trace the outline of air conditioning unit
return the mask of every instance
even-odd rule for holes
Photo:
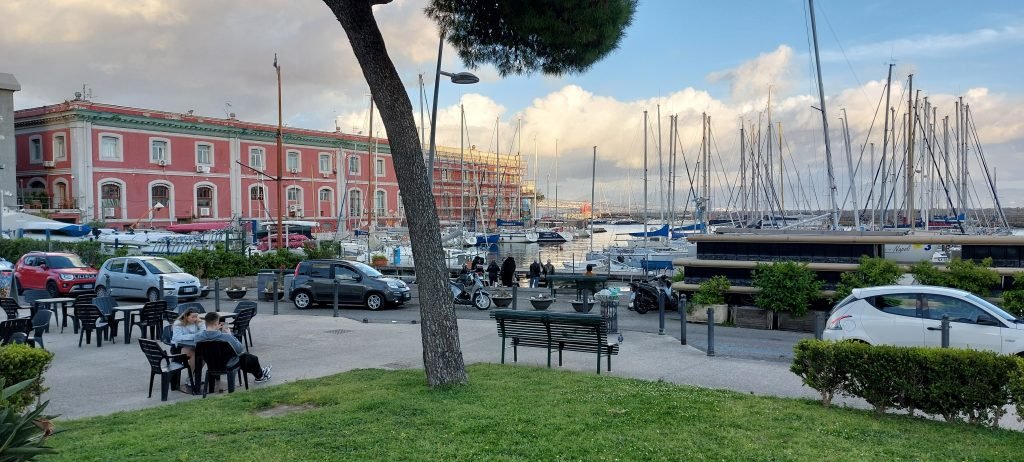
[[[210,166],[204,165],[197,165],[196,168],[196,172],[199,173],[209,173],[210,171]]]
[[[107,207],[109,208],[103,208],[103,218],[111,218],[115,217],[115,208],[111,207]]]
[[[295,212],[302,209],[300,209],[300,206],[296,205],[292,204],[294,205],[288,205],[288,211],[291,212]]]
[[[327,178],[329,178],[331,175],[331,173],[329,172],[322,172],[322,177]]]
[[[157,163],[159,166],[163,167],[167,165],[167,161],[166,160],[161,158],[161,159],[158,160]]]
[[[296,168],[289,169],[289,171],[292,174],[296,174],[298,173],[298,169]]]
[[[207,217],[211,216],[211,208],[207,207],[200,207],[199,210],[199,216],[202,217]]]
[[[54,168],[55,166],[55,161],[51,160],[49,160],[43,162],[43,166],[46,168]]]

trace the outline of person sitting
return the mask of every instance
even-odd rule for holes
[[[594,276],[595,274],[593,271],[594,265],[592,264],[587,264],[586,267],[586,271],[583,276]]]
[[[205,314],[204,318],[206,326],[205,330],[194,335],[194,339],[196,343],[204,341],[223,341],[229,343],[233,348],[238,357],[243,372],[251,374],[255,377],[256,383],[262,383],[270,380],[272,366],[261,367],[257,356],[246,352],[244,348],[236,337],[229,332],[224,326],[218,313],[214,312],[210,312]]]
[[[194,369],[195,339],[195,335],[205,330],[205,325],[200,319],[198,312],[191,308],[187,308],[174,322],[172,326],[173,332],[171,343],[179,347],[183,353],[188,356],[188,364],[190,369]]]

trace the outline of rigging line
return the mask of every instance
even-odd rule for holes
[[[807,167],[808,174],[807,177],[810,184],[810,189],[816,192],[817,188],[814,182],[814,177],[811,173],[811,169],[809,165]],[[814,194],[813,196],[815,200],[815,208],[814,210],[818,211],[823,210],[821,206],[820,200],[820,196],[818,194]]]
[[[1008,229],[1009,227],[1001,206],[998,196],[996,186],[991,176],[983,150],[973,116],[968,106],[968,111],[967,125],[970,129],[969,133],[972,137],[975,145],[976,154],[985,173],[984,177],[987,185],[989,186],[993,200],[993,206],[1004,227]]]
[[[796,191],[797,189],[809,210],[811,205],[807,199],[807,195],[802,185],[802,181],[799,181],[800,177],[798,168],[795,162],[791,146],[787,138],[784,145],[789,154],[788,159],[791,169],[790,172],[795,172],[798,180]],[[791,189],[793,186],[791,175],[786,175],[786,178],[789,182]],[[799,199],[795,202],[799,205]],[[788,160],[784,158],[784,162]]]
[[[725,179],[724,183],[728,189],[729,193],[729,198],[726,203],[727,207],[730,205],[734,194],[733,184],[729,180],[728,174],[726,172],[724,164],[722,160],[720,151],[718,147],[717,140],[713,132],[713,130],[709,125],[709,134],[711,143],[714,145],[717,158],[721,170],[715,174],[721,184],[723,183],[722,178],[724,175]]]
[[[928,150],[931,155],[922,157],[930,157],[932,164],[936,170],[936,171],[941,172],[935,158],[931,144],[930,137],[926,136],[923,139],[927,150]],[[955,216],[957,215],[955,207],[949,194],[949,191],[940,173],[938,176],[942,187],[945,193],[946,199],[948,204],[953,211]],[[917,124],[923,130],[925,130],[923,123],[919,117]],[[961,233],[965,233],[962,222],[958,222]],[[925,220],[930,220],[931,217],[926,216],[921,219]]]
[[[861,93],[865,100],[869,101],[869,99],[864,91],[863,85],[852,65],[847,55],[843,46],[829,20],[827,15],[821,5],[820,3],[817,10],[825,21],[826,24],[836,41],[836,43],[840,49],[846,63],[850,71],[858,85],[859,92]]]
[[[804,2],[803,13],[804,11],[805,29],[805,34],[807,49],[807,54],[808,58],[807,62],[808,66],[807,72],[808,76],[808,80],[809,93],[815,93],[817,89],[813,60],[812,36],[809,15],[808,4]]]
[[[696,193],[694,189],[694,178],[690,171],[686,158],[685,150],[683,148],[683,144],[680,136],[676,135],[676,143],[682,155],[684,167],[687,173],[687,177],[689,181],[689,190],[684,208],[684,215],[689,210],[688,207],[692,198],[696,197]]]
[[[867,140],[870,139],[874,126],[877,121],[879,109],[884,99],[884,93],[883,91],[876,106],[875,112],[864,141],[861,146],[860,154],[852,175],[855,180],[860,170],[860,169],[868,143]],[[846,193],[842,202],[841,208],[844,208],[851,195],[854,182],[847,185]],[[848,118],[846,121],[848,130],[849,122]],[[859,206],[859,204],[852,204],[855,208]],[[855,212],[859,213],[859,209]],[[872,182],[872,188],[874,185]]]

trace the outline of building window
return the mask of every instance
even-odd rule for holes
[[[64,135],[55,135],[53,139],[52,157],[55,161],[60,160],[66,160],[67,156],[66,149],[66,139]]]
[[[449,180],[449,170],[446,168],[442,168],[441,171],[441,178],[444,182],[445,181]]]
[[[255,148],[250,148],[249,155],[249,166],[256,170],[263,171],[265,168],[265,153],[263,148],[253,147]]]
[[[157,140],[155,139],[150,141],[150,162],[160,165],[166,165],[170,163],[169,149],[169,142],[166,140]]]
[[[67,184],[61,180],[54,183],[54,191],[52,201],[52,208],[59,209],[63,208],[69,204],[67,190]]]
[[[211,166],[213,163],[213,149],[212,145],[208,144],[196,144],[196,164],[198,165]]]
[[[332,173],[331,162],[331,158],[330,154],[324,153],[319,153],[319,171],[322,173]]]
[[[333,200],[333,190],[329,188],[321,188],[318,193],[318,197],[319,201],[318,208],[320,216],[329,216],[334,213]]]
[[[384,176],[385,174],[385,163],[383,159],[377,159],[376,162],[376,176]]]
[[[362,214],[362,195],[360,190],[351,190],[349,200],[349,213],[350,217],[360,217]]]
[[[255,185],[250,188],[250,200],[257,201],[261,201],[265,200],[265,189],[259,185]]]
[[[296,172],[301,171],[301,162],[300,153],[296,151],[288,151],[286,159],[286,169],[290,172]]]
[[[331,201],[332,199],[332,190],[328,188],[324,188],[319,190],[319,200],[322,201]]]
[[[214,192],[213,187],[209,186],[200,186],[196,188],[196,203],[197,207],[202,208],[211,208],[213,204],[213,200]]]
[[[382,190],[378,190],[375,194],[375,216],[384,216],[386,209],[386,193]]]
[[[114,183],[103,183],[101,186],[101,200],[102,218],[115,218],[119,215],[121,206],[121,185]]]
[[[360,174],[360,167],[359,156],[353,155],[348,158],[348,170],[350,174]]]
[[[29,163],[43,163],[43,158],[42,139],[38,136],[33,136],[29,141],[29,150],[30,154]]]
[[[119,135],[101,135],[100,140],[100,160],[114,160],[119,161],[123,159],[122,140]]]
[[[301,190],[295,186],[287,188],[286,193],[286,198],[288,202],[299,203],[301,199]]]
[[[169,187],[165,185],[154,185],[151,189],[151,207],[155,207],[158,203],[165,207],[169,206],[169,200],[170,196],[169,191]]]

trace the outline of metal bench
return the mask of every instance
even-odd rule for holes
[[[585,276],[581,274],[555,274],[553,275],[547,275],[544,279],[549,288],[550,293],[553,299],[556,294],[556,284],[561,283],[564,285],[570,284],[576,289],[577,295],[576,299],[581,299],[583,290],[586,290],[593,294],[605,287],[608,279],[606,275]]]
[[[585,314],[527,311],[505,310],[495,310],[490,314],[496,321],[498,334],[502,340],[501,361],[504,365],[506,339],[511,339],[513,348],[513,361],[518,362],[518,346],[541,348],[547,349],[547,366],[551,368],[551,353],[557,349],[558,355],[558,366],[562,366],[562,351],[574,351],[597,354],[596,369],[600,375],[602,355],[607,357],[607,369],[610,373],[611,355],[618,354],[619,344],[607,341],[607,322],[602,316],[594,314]]]

